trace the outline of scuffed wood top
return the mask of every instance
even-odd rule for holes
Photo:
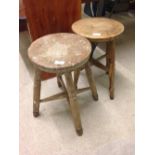
[[[71,70],[81,66],[87,62],[89,58],[91,51],[91,45],[89,41],[83,37],[80,36],[75,34],[69,33],[54,33],[56,34],[52,34],[44,36],[34,41],[31,45],[28,50],[28,55],[31,61],[38,67],[42,70],[44,71],[53,72],[60,72],[68,69]]]
[[[89,18],[81,19],[79,20],[74,23],[73,22],[72,28],[73,32],[74,32],[82,36],[87,38],[92,41],[104,41],[111,40],[118,36],[119,35],[124,31],[124,27],[123,24],[115,20],[107,18],[99,17],[91,17],[93,18]]]

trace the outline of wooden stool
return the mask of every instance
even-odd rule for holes
[[[115,52],[114,39],[121,34],[124,30],[124,25],[119,22],[118,21],[106,18],[99,18],[96,17],[92,18],[87,18],[79,20],[74,23],[73,22],[72,28],[73,32],[87,38],[88,39],[92,42],[92,52],[90,60],[94,65],[104,70],[108,73],[109,77],[109,87],[110,99],[114,99],[114,83],[115,65]],[[106,54],[96,59],[93,58],[93,53],[97,43],[99,43],[100,42],[106,42]],[[106,65],[101,64],[99,61],[102,58],[106,58]]]
[[[45,102],[56,99],[67,98],[73,118],[75,127],[78,135],[82,135],[83,132],[81,123],[80,116],[77,99],[76,98],[76,94],[87,90],[91,89],[92,95],[95,100],[98,100],[98,96],[96,88],[90,67],[88,62],[91,52],[91,46],[90,42],[86,39],[78,35],[70,33],[58,33],[54,34],[47,35],[38,39],[32,43],[28,50],[28,55],[30,59],[36,68],[35,74],[34,85],[33,109],[34,118],[39,115],[39,107],[41,102]],[[50,97],[44,99],[40,99],[40,95],[41,81],[40,75],[41,71],[45,71],[51,73],[55,73],[57,74],[59,86],[63,87],[63,92]],[[72,76],[72,72],[82,68],[85,69],[88,80],[90,87],[80,89],[76,89]],[[66,82],[63,81],[63,74],[65,77]]]

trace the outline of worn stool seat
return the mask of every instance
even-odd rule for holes
[[[90,18],[87,18],[81,19],[73,23],[72,28],[73,32],[74,32],[84,37],[85,37],[94,42],[100,42],[112,40],[116,37],[120,35],[124,30],[124,28],[123,24],[115,20],[107,18],[99,17]]]
[[[41,102],[45,102],[50,101],[56,99],[67,98],[72,114],[76,130],[79,135],[82,135],[82,127],[78,108],[78,104],[76,98],[76,94],[77,94],[86,90],[91,89],[92,95],[95,100],[97,100],[98,96],[96,88],[90,67],[88,62],[91,52],[91,46],[90,42],[86,39],[78,35],[70,33],[57,33],[55,34],[50,34],[42,37],[34,41],[31,45],[28,50],[28,55],[30,59],[34,65],[36,69],[34,83],[34,88],[33,109],[33,113],[36,118],[39,114],[39,107]],[[41,71],[51,72],[52,73],[56,73],[58,80],[58,84],[63,88],[63,92],[40,100],[41,77],[40,76]],[[85,69],[88,80],[90,87],[78,89],[75,86],[72,76],[72,72],[83,68]],[[62,79],[64,75],[66,82]]]
[[[63,33],[59,33],[57,34],[53,34],[47,35],[44,37],[40,38],[33,42],[33,43],[29,49],[29,57],[34,64],[35,65],[41,69],[50,72],[54,73],[61,72],[65,72],[69,70],[75,69],[81,66],[87,62],[89,58],[91,49],[90,43],[85,39],[79,36],[74,34]]]
[[[115,56],[115,51],[114,42],[115,38],[119,36],[124,30],[124,28],[123,24],[115,20],[107,18],[99,17],[94,17],[92,18],[87,18],[81,19],[73,23],[72,28],[73,32],[82,36],[85,37],[91,41],[92,45],[92,52],[90,60],[92,63],[93,64],[101,69],[105,70],[108,73],[109,77],[110,87],[109,85],[110,98],[113,99],[114,97],[114,82]],[[96,59],[93,58],[93,53],[98,42],[106,42],[106,54]],[[106,65],[104,65],[98,61],[103,58],[106,58]]]

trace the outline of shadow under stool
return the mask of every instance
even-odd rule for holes
[[[53,34],[50,34],[42,37],[34,41],[31,45],[28,50],[28,55],[31,61],[35,67],[34,90],[33,103],[33,113],[34,117],[39,116],[39,111],[40,103],[58,99],[67,98],[72,115],[76,131],[78,135],[82,135],[83,131],[81,123],[80,114],[76,97],[77,94],[90,89],[92,93],[94,100],[98,100],[98,96],[95,83],[93,78],[91,69],[88,62],[91,52],[91,45],[89,41],[83,37],[75,34],[69,33],[57,33]],[[59,86],[62,87],[63,92],[40,100],[41,78],[41,71],[52,73],[56,73],[58,81]],[[77,89],[75,85],[75,80],[72,76],[72,72],[77,71],[75,70],[85,69],[87,78],[88,79],[89,87],[85,88]],[[64,79],[62,76],[65,76],[65,81]]]
[[[107,18],[99,17],[90,17],[92,18],[87,18],[81,19],[77,21],[72,24],[72,28],[73,32],[77,34],[86,38],[91,41],[92,45],[92,51],[90,59],[90,62],[101,69],[105,70],[108,75],[109,79],[109,91],[110,99],[114,99],[114,84],[115,64],[115,46],[114,42],[116,37],[117,37],[124,31],[124,27],[123,24],[115,20]],[[106,44],[106,54],[96,59],[92,57],[95,49],[97,45],[97,43],[102,43],[105,42]],[[102,58],[106,58],[106,65],[104,65],[98,61],[102,59]],[[76,73],[77,77],[76,79],[78,79],[79,74]]]

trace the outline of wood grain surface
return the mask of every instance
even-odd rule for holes
[[[99,18],[95,17],[93,18],[89,18],[81,19],[75,22],[72,26],[72,30],[76,33],[80,35],[89,39],[89,40],[97,42],[102,41],[112,40],[117,36],[121,34],[124,30],[124,28],[123,24],[115,20],[107,18]]]
[[[56,73],[64,70],[65,72],[67,69],[71,70],[81,66],[87,62],[90,56],[91,52],[91,45],[89,41],[85,38],[75,34],[71,33],[57,33],[53,34],[50,34],[42,37],[34,41],[31,45],[28,50],[28,55],[31,61],[38,67],[43,71],[47,71],[49,72]]]
[[[28,22],[29,29],[32,39],[33,40],[37,39],[37,38],[50,33],[61,32],[70,32],[71,30],[71,26],[73,22],[81,18],[81,0],[75,0],[77,1],[69,0],[64,0],[60,1],[56,0],[23,0],[25,8],[25,11]]]

